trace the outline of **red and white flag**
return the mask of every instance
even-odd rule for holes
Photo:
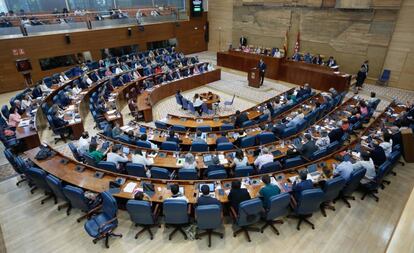
[[[297,39],[295,45],[294,52],[296,53],[300,51],[300,32],[298,32],[297,37]]]

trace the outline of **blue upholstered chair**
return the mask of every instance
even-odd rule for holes
[[[251,120],[248,120],[246,121],[241,124],[241,128],[244,128],[249,127],[255,124],[255,122]]]
[[[156,167],[152,167],[150,171],[151,171],[151,178],[162,179],[170,179],[170,174],[168,170],[164,168]]]
[[[145,166],[141,164],[133,163],[127,163],[125,168],[128,175],[136,176],[137,177],[141,177],[145,178],[146,177],[146,173]]]
[[[136,240],[140,234],[146,231],[149,233],[151,241],[153,239],[153,234],[150,227],[158,226],[157,222],[158,214],[158,204],[155,209],[152,213],[151,203],[147,201],[137,200],[128,200],[126,205],[126,209],[128,212],[132,221],[136,226],[138,225],[144,227],[134,236]]]
[[[70,215],[70,212],[72,208],[76,208],[81,210],[81,211],[86,213],[87,214],[83,215],[77,219],[77,222],[79,222],[90,214],[87,213],[92,210],[99,202],[95,202],[85,197],[85,193],[84,190],[78,187],[73,186],[69,185],[67,185],[63,187],[62,191],[67,200],[68,200],[69,204],[67,211],[67,215]]]
[[[187,235],[182,228],[187,225],[188,225],[189,221],[189,211],[187,201],[180,199],[166,199],[163,203],[163,211],[165,224],[169,226],[173,226],[174,230],[169,234],[169,240],[171,240],[173,235],[178,231],[181,232],[185,239],[187,239]]]
[[[207,174],[207,178],[210,179],[225,179],[227,178],[227,174],[225,170],[221,169],[222,170],[217,170],[209,171]]]
[[[58,206],[58,210],[59,212],[61,208],[68,207],[69,205],[69,201],[66,197],[63,192],[63,185],[62,180],[50,174],[46,176],[46,181],[53,193],[56,198],[64,201],[65,203],[62,204]]]
[[[27,179],[25,175],[26,170],[26,166],[23,166],[24,160],[20,157],[13,154],[10,148],[8,148],[4,150],[4,154],[6,158],[12,166],[15,171],[19,175],[21,179],[16,183],[17,186],[21,184],[23,182],[27,180]],[[22,161],[23,162],[19,164],[18,160],[16,160],[20,158]]]
[[[330,205],[330,203],[334,201],[339,195],[340,191],[345,187],[346,181],[343,177],[339,176],[332,179],[326,181],[322,188],[324,195],[323,201],[320,208],[321,208],[322,215],[326,217],[326,209],[330,209],[334,211],[335,211],[335,207]]]
[[[340,193],[339,198],[343,200],[350,209],[351,205],[348,200],[355,200],[355,197],[352,196],[353,192],[357,189],[360,184],[361,179],[365,176],[366,170],[367,169],[357,169],[359,170],[354,170],[351,174],[350,178],[343,189]]]
[[[266,209],[264,214],[261,219],[264,219],[266,223],[261,227],[261,232],[263,233],[265,229],[269,226],[270,226],[277,235],[279,235],[279,231],[277,229],[274,225],[275,224],[283,224],[283,220],[274,220],[280,217],[285,216],[289,213],[290,207],[290,194],[286,192],[285,193],[281,193],[277,195],[270,197],[268,205],[268,209]]]
[[[198,178],[198,173],[196,169],[186,169],[182,168],[178,170],[178,179],[181,180],[197,180]]]
[[[285,168],[290,168],[298,166],[303,164],[304,163],[303,159],[299,156],[297,156],[295,157],[286,159],[285,162]]]
[[[83,158],[85,163],[92,166],[97,167],[97,163],[95,159],[88,153],[83,153],[82,156]]]
[[[313,213],[319,210],[320,206],[323,201],[324,196],[324,192],[320,189],[309,189],[303,191],[299,193],[296,207],[293,209],[294,215],[287,216],[290,218],[294,218],[299,219],[297,226],[297,230],[300,230],[300,226],[302,222],[307,222],[314,230],[314,224],[307,219],[312,216]]]
[[[118,171],[116,163],[112,162],[105,161],[101,161],[97,164],[98,168],[111,172],[118,173],[119,173],[119,169]]]
[[[110,248],[108,243],[109,237],[113,236],[122,237],[122,235],[113,233],[113,230],[118,226],[117,213],[118,208],[117,203],[114,197],[108,192],[104,192],[101,194],[102,198],[102,208],[99,213],[94,214],[85,224],[84,227],[86,231],[90,236],[94,238],[93,241],[94,245],[98,241],[105,238],[105,244],[106,248]]]
[[[139,141],[136,141],[136,146],[143,148],[146,148],[151,149],[151,144],[147,142],[141,140],[137,140]]]
[[[274,134],[270,132],[263,132],[265,133],[261,133],[257,135],[257,137],[259,145],[263,145],[268,143],[276,141],[276,138]]]
[[[241,148],[245,148],[249,147],[254,146],[256,141],[256,137],[254,136],[246,136],[241,139],[240,146]]]
[[[176,142],[170,141],[166,141],[162,143],[160,147],[160,150],[175,151],[179,151],[179,146]]]
[[[191,147],[191,151],[194,152],[207,152],[208,150],[208,146],[206,142],[202,141],[194,141],[193,143],[192,141]]]
[[[260,172],[259,173],[261,174],[270,173],[278,171],[282,169],[282,166],[279,161],[275,161],[273,162],[267,163],[261,166]]]
[[[36,167],[32,167],[27,170],[27,173],[33,182],[35,186],[39,189],[44,190],[47,197],[41,200],[41,204],[44,204],[44,202],[52,198],[54,199],[55,204],[57,204],[57,199],[52,190],[48,184],[46,180],[47,173],[45,171],[40,169]]]
[[[171,127],[171,131],[172,130],[176,132],[185,132],[186,130],[187,129],[183,126],[179,125],[174,125]]]
[[[73,143],[68,143],[68,145],[75,159],[80,162],[83,162],[84,158],[80,155],[77,149]]]
[[[236,167],[234,171],[234,177],[246,177],[250,175],[254,172],[254,170],[252,166],[238,166],[240,167]]]
[[[225,143],[218,143],[217,146],[216,150],[219,151],[224,151],[231,150],[235,147],[234,146],[232,143],[228,142],[223,142]]]
[[[291,126],[293,127],[284,128],[279,135],[280,138],[283,139],[288,137],[296,133],[296,126]]]
[[[259,228],[251,227],[251,226],[259,221],[264,210],[263,211],[262,201],[258,198],[248,200],[244,201],[239,204],[239,210],[237,214],[234,208],[230,207],[231,214],[237,226],[241,228],[233,232],[233,236],[236,237],[238,233],[244,232],[247,238],[248,242],[251,242],[250,236],[248,231],[252,231],[259,232],[260,230]]]
[[[212,130],[210,126],[206,125],[204,126],[198,126],[196,129],[196,131],[207,132],[211,132]]]
[[[225,131],[234,129],[234,125],[232,124],[224,124],[220,126],[220,131]]]
[[[158,121],[158,120],[154,122],[156,127],[156,128],[161,129],[168,129],[168,125],[164,122],[162,121]]]
[[[198,239],[204,235],[208,235],[208,247],[211,247],[211,235],[217,235],[223,238],[223,233],[217,232],[213,230],[220,228],[222,225],[221,211],[221,207],[218,205],[211,204],[213,205],[205,205],[197,206],[195,210],[195,214],[197,226],[198,230],[206,230],[202,233],[197,232],[195,238]]]
[[[384,180],[384,178],[389,172],[392,168],[392,163],[388,160],[386,161],[380,165],[376,171],[376,175],[372,181],[368,183],[364,184],[361,184],[361,188],[363,192],[363,197],[362,195],[361,200],[364,200],[366,196],[370,196],[374,198],[378,203],[379,199],[379,197],[374,193],[377,193],[380,186],[383,190],[385,187],[384,183],[390,184],[390,181]]]

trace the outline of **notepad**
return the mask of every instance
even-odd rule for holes
[[[124,188],[123,191],[128,193],[132,193],[137,185],[136,183],[132,182],[128,183]]]

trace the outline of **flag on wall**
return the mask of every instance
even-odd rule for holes
[[[284,41],[283,47],[284,51],[284,56],[287,57],[288,53],[287,54],[288,50],[288,30],[286,30]]]
[[[295,45],[294,52],[296,53],[300,51],[300,32],[298,32],[297,37],[296,43]]]

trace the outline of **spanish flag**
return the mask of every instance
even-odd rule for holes
[[[286,58],[288,54],[288,30],[286,30],[284,41],[283,47],[284,51],[284,57]]]

